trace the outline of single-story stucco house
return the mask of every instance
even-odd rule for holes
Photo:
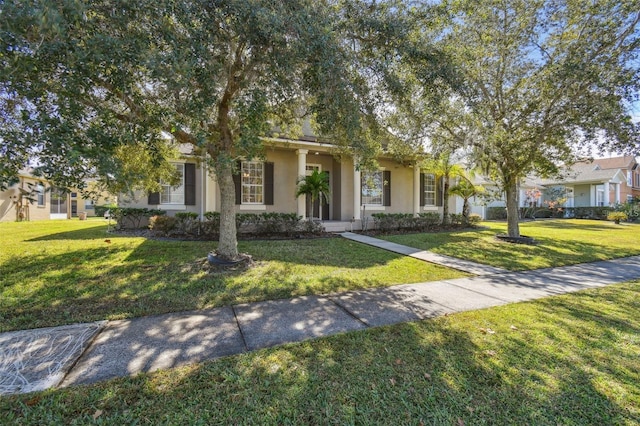
[[[248,159],[239,162],[234,180],[236,185],[236,213],[280,212],[285,213],[296,213],[300,216],[307,217],[307,203],[304,197],[295,198],[298,179],[316,170],[329,173],[330,197],[320,210],[316,208],[312,216],[321,220],[326,230],[335,232],[361,228],[363,218],[370,218],[372,213],[410,213],[437,212],[442,215],[442,179],[437,179],[435,175],[412,164],[399,162],[388,156],[378,157],[379,169],[374,171],[360,171],[353,158],[335,155],[334,146],[313,136],[304,136],[297,139],[289,139],[274,137],[264,138],[265,156],[264,160]],[[175,166],[182,178],[182,184],[175,186],[163,185],[161,192],[152,194],[137,193],[132,196],[119,196],[119,205],[123,207],[145,207],[165,210],[171,215],[181,211],[198,213],[202,218],[205,212],[220,210],[220,191],[216,180],[197,158],[190,155],[187,147],[182,147],[183,159],[175,162]],[[455,208],[455,201],[451,199],[451,208]]]

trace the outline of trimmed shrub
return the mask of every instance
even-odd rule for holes
[[[213,239],[217,239],[219,235],[220,221],[220,212],[206,212],[204,215],[205,220],[200,223],[200,228],[202,233],[209,238]]]
[[[421,230],[425,230],[432,229],[436,227],[440,224],[441,220],[440,214],[436,212],[427,212],[423,213],[419,213],[418,216],[415,220],[417,224],[417,229]]]
[[[423,213],[419,213],[417,217],[409,213],[376,213],[371,215],[374,220],[375,228],[381,231],[394,231],[403,230],[424,231],[436,228],[440,223],[441,219],[439,213],[435,212],[427,212]]]
[[[174,215],[177,220],[177,232],[181,234],[192,235],[199,235],[200,231],[200,226],[199,215],[194,212],[178,212]]]
[[[471,213],[467,219],[468,223],[468,225],[472,226],[476,226],[480,223],[482,219],[480,215],[475,213]]]
[[[106,212],[111,209],[113,209],[117,207],[116,205],[96,205],[95,204],[94,209],[95,216],[99,217],[103,217]]]
[[[153,231],[162,235],[173,235],[177,229],[178,223],[178,219],[174,217],[164,215],[160,216],[156,215],[157,216],[152,216],[149,220],[149,229]]]
[[[450,224],[454,226],[460,226],[466,224],[466,218],[461,214],[450,214]]]
[[[412,214],[392,213],[375,213],[371,215],[374,220],[374,224],[377,229],[383,231],[388,231],[412,228],[412,222],[413,216]]]
[[[579,219],[590,219],[605,220],[609,212],[613,210],[611,207],[574,207],[572,208],[566,208],[567,213],[567,217],[573,217]]]
[[[489,220],[503,220],[507,219],[507,212],[506,207],[487,207],[486,210],[486,218]]]
[[[114,220],[116,220],[117,228],[122,229],[139,229],[145,225],[147,225],[148,219],[154,216],[162,216],[166,214],[166,211],[158,209],[138,208],[123,208],[117,207],[110,209],[111,215]]]

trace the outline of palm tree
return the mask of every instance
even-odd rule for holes
[[[463,200],[463,210],[462,212],[465,222],[469,223],[468,222],[470,211],[470,207],[469,200],[473,197],[484,192],[484,187],[475,185],[466,177],[462,176],[460,180],[457,185],[453,186],[449,191],[450,194],[460,196]]]
[[[320,172],[314,169],[310,176],[301,176],[298,180],[298,186],[296,192],[296,198],[303,195],[309,198],[310,206],[307,210],[308,212],[308,216],[311,220],[313,213],[314,202],[319,199],[321,207],[323,197],[328,200],[330,192],[329,175],[325,172]],[[319,209],[319,217],[321,214],[322,209]]]
[[[465,172],[463,167],[457,164],[451,162],[452,151],[445,151],[436,158],[428,160],[423,164],[422,168],[435,175],[436,179],[443,178],[443,184],[442,192],[443,196],[443,215],[442,224],[446,226],[449,222],[449,208],[448,204],[450,179],[464,175]]]

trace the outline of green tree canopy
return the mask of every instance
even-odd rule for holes
[[[130,178],[148,187],[171,172],[164,165],[171,156],[171,144],[186,144],[210,163],[222,191],[219,254],[232,258],[237,256],[232,173],[236,159],[262,156],[262,137],[276,126],[287,127],[304,116],[311,116],[320,134],[368,159],[375,154],[376,124],[362,117],[372,117],[366,78],[375,69],[359,70],[352,42],[361,26],[350,25],[346,5],[329,1],[301,0],[278,2],[264,0],[184,1],[163,0],[93,1],[64,0],[56,1],[3,1],[0,16],[0,111],[2,115],[0,179],[9,178],[33,158],[40,173],[63,186],[80,186],[83,178],[109,176],[119,189]],[[144,170],[148,176],[135,176],[134,170]],[[136,156],[125,154],[134,148]]]
[[[579,0],[490,0],[479,2],[467,0],[448,0],[439,4],[445,16],[438,30],[440,47],[454,62],[463,82],[457,93],[472,116],[467,125],[473,126],[473,136],[465,142],[472,150],[475,161],[506,193],[509,235],[518,237],[517,182],[532,171],[542,176],[555,173],[559,164],[573,162],[577,146],[589,145],[607,149],[629,150],[637,153],[639,148],[638,125],[633,123],[629,114],[631,104],[637,97],[640,81],[638,62],[640,9],[636,0],[603,0],[586,2]]]

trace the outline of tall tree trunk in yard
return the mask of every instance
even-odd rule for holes
[[[232,174],[232,167],[229,165],[219,165],[216,169],[216,173],[221,194],[220,217],[220,229],[219,242],[217,252],[220,256],[230,259],[236,259],[238,255],[236,232],[235,209],[235,187]]]
[[[508,235],[511,237],[520,237],[519,228],[518,199],[518,187],[515,180],[510,179],[509,181],[505,183],[505,187],[507,210],[507,217]]]

